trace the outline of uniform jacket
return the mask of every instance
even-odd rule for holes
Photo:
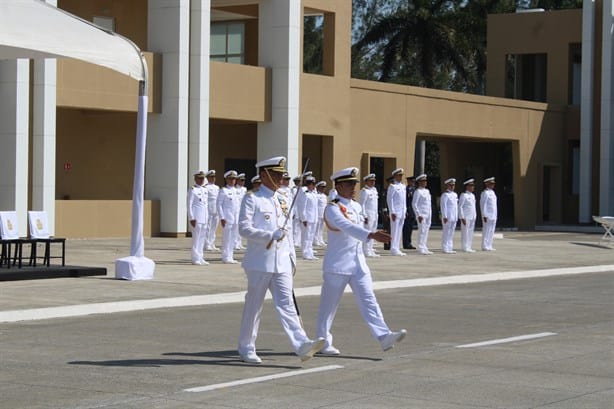
[[[365,217],[372,217],[377,216],[378,210],[378,190],[374,187],[370,187],[366,186],[361,189],[359,199],[359,203],[363,210]]]
[[[295,261],[293,248],[290,244],[288,233],[281,241],[274,241],[268,250],[266,247],[272,238],[274,231],[282,227],[285,223],[290,204],[282,194],[272,191],[263,184],[257,192],[246,195],[241,205],[239,217],[239,232],[241,236],[247,239],[247,249],[241,266],[247,271],[255,271],[273,273],[292,273]]]
[[[431,202],[431,198],[430,191],[425,188],[417,188],[413,195],[412,207],[416,216],[416,218],[421,217],[430,217],[432,213]]]
[[[217,215],[218,211],[217,210],[217,200],[219,193],[220,187],[215,184],[211,183],[211,184],[204,185],[208,192],[208,209],[209,215]]]
[[[406,214],[406,210],[405,185],[398,182],[396,182],[389,185],[387,195],[387,202],[389,214],[394,214],[398,217],[404,218]]]
[[[441,215],[442,219],[445,218],[450,222],[454,222],[458,220],[458,197],[455,191],[446,190],[441,196],[440,203],[440,207]]]
[[[490,219],[497,220],[497,197],[495,193],[492,189],[487,189],[481,192],[480,202],[480,206],[482,217],[487,217],[490,221]]]
[[[298,216],[301,222],[316,223],[318,219],[318,194],[316,190],[307,190],[301,193],[297,199]]]
[[[224,220],[230,224],[234,224],[238,222],[239,211],[240,207],[240,194],[239,190],[233,187],[226,186],[220,189],[217,202],[218,213],[220,220]]]
[[[324,219],[328,228],[328,247],[323,262],[323,274],[334,273],[348,275],[364,273],[370,273],[363,251],[363,244],[367,239],[370,232],[362,226],[363,220],[361,216],[362,210],[361,206],[355,201],[339,197],[338,199],[328,204],[325,210]]]
[[[475,195],[471,192],[464,191],[466,192],[461,193],[459,197],[459,201],[458,205],[459,209],[459,219],[473,220],[476,219],[476,202]]]
[[[208,215],[208,190],[203,186],[195,184],[188,190],[187,197],[187,204],[188,220],[196,220],[197,223],[207,223]]]

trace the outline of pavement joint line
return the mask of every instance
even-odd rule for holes
[[[471,348],[509,343],[515,342],[542,338],[551,336],[558,335],[557,333],[547,332],[542,333],[530,334],[511,337],[499,339],[490,340],[474,343],[469,344],[457,345],[456,348]]]
[[[146,310],[163,308],[190,307],[244,302],[245,291],[236,292],[178,297],[107,302],[28,309],[0,311],[0,323],[7,323],[48,319],[77,317],[95,314],[105,314]],[[534,270],[471,274],[401,280],[379,281],[373,283],[374,290],[378,290],[432,286],[482,283],[486,282],[570,275],[614,272],[614,265],[589,266]],[[320,296],[320,285],[295,289],[296,296]],[[344,292],[351,293],[351,288],[347,287]],[[272,298],[268,293],[266,299]]]
[[[340,365],[329,365],[320,367],[299,370],[251,378],[248,378],[227,382],[209,385],[184,389],[183,392],[206,392],[219,389],[229,388],[242,385],[264,382],[272,380],[281,379],[296,376],[345,368]]]

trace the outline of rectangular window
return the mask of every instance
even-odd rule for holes
[[[507,55],[506,62],[506,77],[505,96],[508,98],[519,99],[538,102],[546,102],[547,92],[547,54],[515,54]]]
[[[570,77],[569,84],[569,105],[580,105],[581,95],[581,62],[582,58],[581,51],[581,44],[570,44],[570,66],[569,73]]]
[[[245,25],[241,22],[225,22],[223,23],[213,23],[211,26],[210,53],[210,59],[214,61],[240,64],[244,64],[245,46]]]

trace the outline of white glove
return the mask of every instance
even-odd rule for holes
[[[276,241],[280,241],[285,236],[285,232],[282,228],[275,230],[273,233],[272,239]]]

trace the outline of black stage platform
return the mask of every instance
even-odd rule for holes
[[[37,279],[68,277],[74,277],[104,275],[107,275],[107,269],[100,267],[66,266],[56,266],[52,265],[48,267],[44,266],[30,267],[32,266],[22,266],[21,268],[17,268],[17,266],[9,268],[4,267],[0,268],[0,281],[28,280]]]

